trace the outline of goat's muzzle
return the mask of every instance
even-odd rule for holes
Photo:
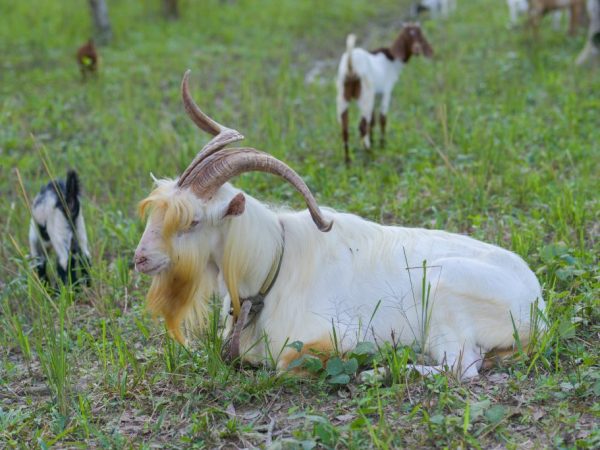
[[[166,269],[169,264],[169,259],[163,255],[149,255],[143,247],[138,247],[135,252],[134,259],[135,271],[148,275],[156,275]]]

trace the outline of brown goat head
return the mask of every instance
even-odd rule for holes
[[[434,52],[431,46],[425,37],[418,23],[406,23],[400,33],[392,45],[390,49],[391,54],[396,58],[404,62],[408,62],[411,57],[414,56],[424,55],[426,57],[431,58]]]

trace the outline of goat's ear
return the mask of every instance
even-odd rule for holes
[[[403,62],[405,60],[407,55],[406,48],[406,39],[403,30],[398,36],[390,48],[390,51],[394,58],[399,59]]]
[[[246,200],[244,194],[240,192],[230,201],[223,217],[238,216],[242,214],[245,210],[245,206]]]

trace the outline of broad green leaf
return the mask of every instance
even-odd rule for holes
[[[285,346],[287,347],[295,349],[297,352],[301,352],[303,348],[303,342],[299,341],[295,341]]]
[[[333,377],[327,379],[327,382],[331,384],[347,384],[351,381],[349,375],[345,374],[340,374]]]
[[[335,376],[342,373],[344,368],[344,366],[342,360],[338,357],[333,357],[327,362],[327,366],[326,371],[329,376]]]
[[[301,355],[300,357],[290,362],[287,369],[290,370],[301,367],[304,363],[306,358],[306,355]]]
[[[377,353],[377,349],[375,345],[371,342],[368,342],[364,341],[366,342],[359,342],[355,348],[352,352],[353,354],[358,355],[362,355],[375,354]]]
[[[304,359],[304,363],[303,365],[306,369],[312,373],[316,373],[320,372],[323,368],[323,366],[322,361],[318,358],[309,356]]]
[[[485,412],[485,417],[492,423],[497,423],[501,421],[504,417],[506,413],[506,408],[502,405],[494,405]]]
[[[358,362],[355,358],[351,358],[353,359],[350,359],[344,363],[343,372],[349,375],[351,375],[355,374],[358,369]]]

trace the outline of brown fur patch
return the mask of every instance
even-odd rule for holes
[[[361,81],[359,77],[353,74],[348,74],[344,81],[344,93],[343,93],[345,101],[350,101],[353,99],[357,99],[360,97],[361,89]]]
[[[386,115],[384,114],[380,114],[379,120],[380,118],[380,124],[382,135],[385,134],[386,124]]]
[[[385,55],[388,60],[392,61],[394,60],[394,56],[389,48],[383,47],[370,51],[371,54],[377,54],[381,53]]]
[[[508,360],[512,357],[518,352],[518,348],[512,347],[514,348],[502,349],[496,349],[492,350],[485,354],[484,360],[482,366],[485,369],[489,369],[494,367]],[[527,353],[528,349],[527,344],[523,348],[523,352]]]
[[[160,274],[154,277],[149,291],[147,297],[147,303],[149,311],[155,316],[160,315],[164,317],[167,329],[174,338],[181,343],[186,343],[181,330],[181,324],[184,319],[187,312],[192,303],[197,286],[195,279],[196,276],[193,264],[180,263],[175,267],[164,274]]]
[[[362,137],[366,136],[366,135],[368,131],[368,126],[366,118],[362,117],[360,121],[359,126],[360,136]]]
[[[320,359],[325,366],[325,364],[331,356],[335,349],[331,337],[327,335],[327,337],[304,344],[302,349],[299,353],[295,349],[287,348],[286,350],[280,357],[278,366],[282,369],[286,370],[291,362],[299,358],[303,355],[311,355]],[[296,373],[304,373],[302,369],[292,369]]]

